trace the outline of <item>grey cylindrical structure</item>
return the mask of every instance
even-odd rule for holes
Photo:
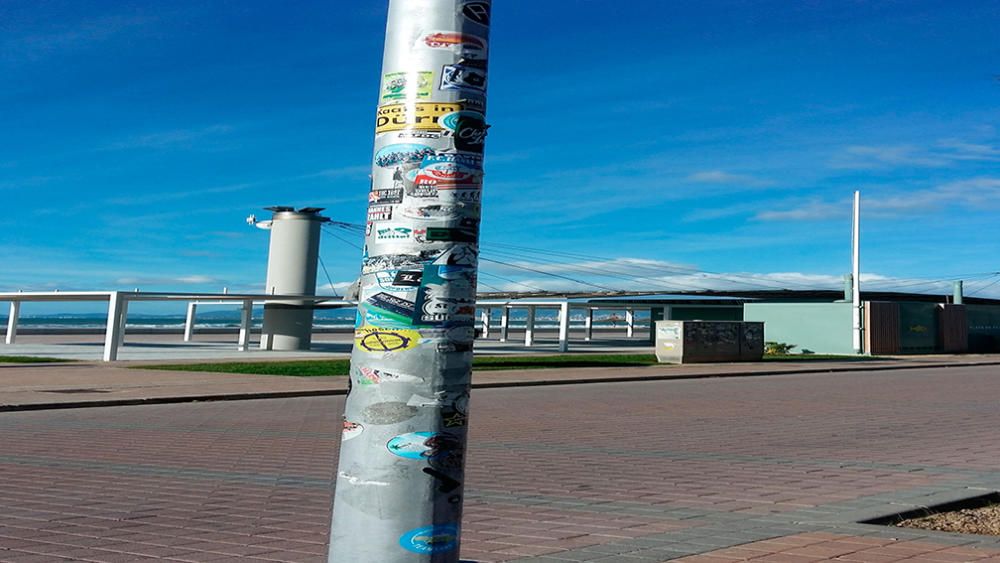
[[[844,301],[851,301],[853,298],[853,274],[844,274]]]
[[[964,292],[963,281],[959,280],[954,282],[953,287],[953,304],[959,305],[963,304],[964,300]]]
[[[379,104],[376,115],[372,181],[355,338],[335,497],[329,561],[340,563],[456,562],[459,556],[478,258],[478,244],[483,167],[490,2],[463,0],[390,0]]]
[[[321,224],[329,220],[318,213],[322,209],[311,208],[295,211],[290,208],[272,208],[274,212],[270,229],[270,240],[267,279],[265,291],[270,295],[315,295]],[[285,301],[278,303],[265,303],[260,348],[271,350],[306,350],[310,349],[313,321],[314,303],[310,301],[292,302]]]

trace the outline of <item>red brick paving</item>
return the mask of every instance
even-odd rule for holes
[[[841,533],[810,532],[802,521],[829,519],[826,513],[806,518],[807,512],[870,496],[975,480],[1000,483],[1000,408],[1000,376],[995,367],[934,370],[482,390],[474,391],[463,557],[480,561],[649,561],[670,559],[671,538],[703,553],[682,561],[955,561],[1000,559],[1000,547],[969,548],[930,533],[918,539],[862,536],[861,526]],[[324,561],[342,397],[6,413],[0,415],[0,561]],[[762,516],[790,519],[783,537],[762,541],[739,538],[740,524]],[[730,531],[732,540],[697,536],[700,529]]]
[[[777,562],[818,561],[844,561],[870,563],[885,561],[935,562],[1000,561],[1000,549],[993,549],[956,547],[924,541],[913,541],[869,538],[825,533],[806,533],[783,538],[752,543],[673,560],[679,563],[702,563],[744,561]]]

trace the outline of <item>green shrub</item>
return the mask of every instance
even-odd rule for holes
[[[765,343],[764,355],[786,355],[791,354],[796,345],[779,342],[769,341]]]

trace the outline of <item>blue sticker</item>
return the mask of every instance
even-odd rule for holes
[[[460,110],[462,111],[452,112],[441,117],[439,123],[449,130],[456,133],[460,125],[460,119],[464,118],[482,121],[482,120],[486,119],[482,113],[468,110]]]
[[[377,166],[386,168],[409,163],[420,163],[426,155],[434,155],[436,150],[426,145],[409,143],[402,144],[394,144],[383,147],[375,153],[374,161]]]
[[[387,444],[388,450],[395,455],[409,459],[425,459],[424,454],[430,451],[429,447],[425,445],[426,441],[435,435],[433,432],[415,432],[397,436],[391,439]]]
[[[389,452],[400,457],[416,460],[426,460],[438,458],[450,453],[460,451],[462,446],[458,438],[450,434],[423,431],[404,434],[396,436],[389,440],[386,445]]]
[[[400,537],[399,543],[401,547],[411,552],[422,554],[434,554],[448,552],[457,548],[459,537],[459,529],[457,525],[449,524],[424,527],[412,530]]]

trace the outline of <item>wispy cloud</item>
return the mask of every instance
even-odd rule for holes
[[[144,149],[158,149],[191,147],[198,140],[225,135],[233,130],[233,126],[222,124],[215,124],[208,127],[187,129],[178,129],[145,134],[130,137],[107,145],[98,149],[106,151]]]
[[[13,61],[35,62],[54,53],[63,53],[85,49],[105,41],[132,28],[139,27],[152,23],[157,20],[150,16],[131,14],[101,16],[32,33],[18,35],[5,33],[6,39],[1,43],[6,60]]]
[[[740,184],[750,186],[759,186],[771,184],[770,182],[748,175],[731,173],[721,170],[710,170],[706,171],[702,171],[691,174],[685,178],[689,182],[709,184]]]
[[[627,258],[608,262],[604,266],[620,275],[619,279],[609,279],[608,275],[590,274],[572,270],[559,270],[551,273],[560,273],[571,279],[527,273],[510,270],[502,272],[486,262],[483,267],[486,282],[500,290],[513,292],[540,291],[564,292],[621,290],[659,292],[683,292],[713,290],[809,289],[838,289],[844,286],[842,276],[793,272],[758,273],[740,272],[727,272],[713,273],[688,270],[676,271],[653,268],[627,274],[618,268],[618,264],[636,260]],[[501,272],[506,279],[491,277],[495,272]]]
[[[986,177],[977,177],[945,183],[926,189],[915,190],[904,193],[892,192],[875,193],[867,198],[863,193],[862,209],[864,213],[882,216],[896,216],[939,211],[949,207],[959,207],[977,210],[1000,209],[1000,178]],[[754,218],[763,221],[817,221],[841,218],[850,211],[850,202],[846,198],[837,202],[815,200],[780,210],[769,210],[758,212]]]
[[[725,219],[742,215],[751,214],[755,214],[766,204],[759,202],[742,203],[726,206],[707,207],[690,212],[683,216],[682,220],[685,222],[695,222]]]
[[[865,145],[847,146],[841,154],[835,155],[830,167],[848,169],[871,169],[904,167],[935,168],[951,166],[957,163],[974,161],[983,162],[1000,162],[1000,149],[989,144],[973,143],[957,139],[942,139],[929,146],[921,146],[910,144],[869,146]]]
[[[321,170],[315,173],[305,174],[294,179],[303,179],[316,177],[333,178],[355,177],[366,176],[370,173],[371,167],[367,165],[359,165],[355,166],[348,166]]]
[[[845,199],[845,203],[834,203],[818,201],[811,201],[796,207],[782,210],[766,210],[758,212],[753,218],[759,221],[810,221],[827,220],[832,218],[846,216],[850,209],[847,205]]]
[[[598,292],[613,289],[667,293],[696,291],[815,290],[839,291],[844,287],[843,275],[789,271],[759,273],[742,271],[728,272],[703,272],[691,267],[661,261],[631,258],[621,258],[616,260],[582,262],[557,266],[548,266],[527,262],[514,263],[513,266],[530,266],[533,271],[509,267],[505,269],[489,262],[481,264],[484,286],[479,291],[529,292],[542,291],[556,292]],[[929,280],[887,275],[874,272],[862,272],[861,281],[864,289],[870,291],[897,291],[940,294],[951,294],[952,283],[950,279]],[[995,273],[978,275],[973,286],[979,296],[1000,296],[1000,284],[989,286],[997,277]]]
[[[138,276],[131,276],[121,277],[115,280],[116,284],[141,286],[144,285],[195,285],[224,284],[226,281],[216,277],[205,275],[192,274],[192,275],[154,277]]]
[[[10,180],[6,180],[0,181],[0,190],[9,190],[31,188],[43,185],[61,178],[54,176],[35,176],[25,178]]]

